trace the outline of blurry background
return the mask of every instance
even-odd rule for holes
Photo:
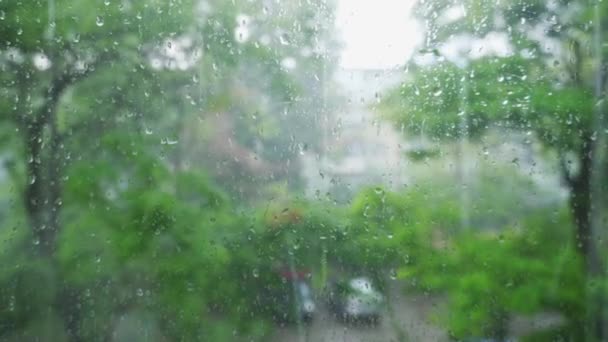
[[[37,0],[0,2],[0,340],[11,341],[268,341],[443,341],[447,340],[596,341],[608,339],[606,264],[606,188],[608,172],[605,102],[608,4],[587,0],[475,0],[377,1],[297,0],[290,1],[202,0]]]

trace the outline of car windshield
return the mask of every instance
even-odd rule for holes
[[[371,283],[368,279],[364,278],[357,278],[355,279],[354,279],[349,282],[349,286],[354,290],[358,292],[363,294],[367,294],[374,293],[375,291]]]

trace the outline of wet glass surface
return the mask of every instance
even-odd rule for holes
[[[602,341],[608,339],[607,229],[608,127],[606,112],[608,2],[585,0],[292,0],[0,0],[0,341]]]

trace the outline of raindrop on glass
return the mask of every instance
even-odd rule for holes
[[[167,139],[161,139],[161,144],[164,145],[176,145],[178,142],[178,140],[172,140],[169,138],[165,138]]]
[[[279,38],[281,45],[288,45],[290,44],[289,40],[289,36],[286,34],[281,34]]]

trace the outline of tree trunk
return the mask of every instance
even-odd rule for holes
[[[47,209],[48,215],[47,230],[50,234],[45,237],[50,246],[53,246],[49,252],[53,253],[56,247],[56,240],[60,227],[59,219],[62,203],[62,184],[63,166],[65,162],[65,157],[63,149],[63,137],[58,131],[57,126],[55,122],[51,122],[49,154],[47,161],[48,165],[47,175],[48,181]]]
[[[25,185],[23,197],[26,215],[31,227],[33,248],[32,253],[32,258],[40,258],[47,262],[53,267],[51,280],[58,289],[54,296],[53,302],[49,303],[51,311],[62,319],[66,333],[70,341],[81,341],[78,330],[79,320],[79,314],[77,298],[77,294],[63,279],[55,254],[57,247],[57,237],[60,230],[60,217],[62,202],[62,182],[65,160],[65,154],[63,148],[63,137],[57,126],[56,117],[57,106],[61,95],[67,86],[67,82],[63,84],[56,83],[49,88],[48,97],[42,107],[29,120],[25,114],[21,125],[26,155],[26,169],[28,178]]]
[[[44,125],[37,121],[33,121],[25,131],[24,141],[27,153],[27,161],[26,166],[28,178],[24,192],[24,202],[26,213],[31,225],[33,238],[33,243],[35,246],[35,254],[39,256],[51,256],[53,247],[49,241],[50,235],[47,230],[46,195],[46,188],[47,178],[45,174],[46,166],[45,159],[43,155],[43,139]]]
[[[579,167],[580,167],[578,175],[569,180],[570,193],[569,196],[569,204],[576,227],[575,236],[576,247],[583,259],[586,267],[589,267],[592,263],[592,257],[594,253],[591,232],[591,170],[592,166],[591,147],[585,144],[580,154]]]
[[[56,235],[59,229],[59,209],[61,194],[61,179],[63,160],[62,137],[57,127],[56,116],[57,108],[62,95],[67,88],[75,80],[65,73],[55,77],[47,89],[43,105],[29,118],[25,113],[20,121],[23,130],[25,147],[28,159],[26,165],[28,180],[25,187],[24,197],[26,213],[32,228],[34,243],[37,247],[36,251],[38,255],[52,258],[55,250]],[[23,102],[27,98],[26,94],[28,87],[24,86]]]
[[[585,326],[580,327],[581,331],[585,331],[586,338],[601,340],[603,335],[602,328],[603,320],[601,316],[601,310],[605,309],[596,305],[597,295],[594,290],[587,287],[600,276],[602,271],[601,260],[599,256],[595,239],[592,230],[592,212],[593,208],[592,197],[592,186],[600,186],[592,183],[593,161],[593,141],[590,139],[586,139],[581,149],[579,156],[579,173],[575,176],[571,176],[566,169],[562,168],[570,190],[569,199],[569,204],[575,225],[575,237],[576,247],[582,258],[584,269],[586,293],[587,318],[581,321]]]

